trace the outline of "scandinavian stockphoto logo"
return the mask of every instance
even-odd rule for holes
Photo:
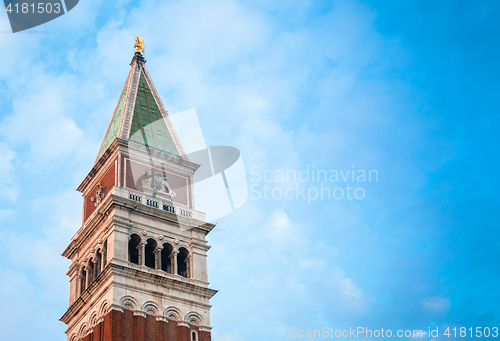
[[[200,165],[194,174],[194,186],[196,211],[206,213],[206,221],[211,222],[229,214],[243,205],[248,197],[248,191],[245,171],[240,151],[234,147],[226,146],[211,146],[207,148],[195,108],[172,115],[169,114],[169,118],[181,142],[189,160]],[[183,216],[192,216],[187,207],[170,207],[168,203],[177,197],[178,203],[189,189],[185,182],[178,181],[174,175],[168,176],[165,171],[154,171],[151,165],[134,166],[130,168],[136,188],[142,188],[144,193],[164,198],[164,203],[159,203],[154,199],[154,205]],[[147,125],[132,135],[129,140],[140,142],[147,153],[146,142],[148,133],[157,132],[160,140],[167,144],[160,135],[166,121],[158,120]]]
[[[55,19],[63,15],[74,8],[78,4],[79,0],[47,0],[43,1],[23,0],[4,0],[4,2],[10,23],[13,33],[19,32],[28,29],[35,27]]]
[[[263,169],[257,165],[250,168],[251,178],[250,190],[251,194],[250,199],[257,200],[261,199],[270,200],[306,200],[308,204],[316,200],[363,200],[366,196],[365,184],[373,183],[378,183],[379,179],[378,170],[374,169],[367,170],[363,169],[357,169],[353,164],[351,169],[318,169],[313,165],[306,165],[303,169],[299,170],[291,169]]]

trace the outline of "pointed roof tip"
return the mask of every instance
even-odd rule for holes
[[[146,63],[146,60],[143,55],[139,52],[135,52],[134,56],[131,61],[130,63],[131,67],[137,59],[138,62]]]
[[[165,108],[149,74],[145,65],[146,61],[142,53],[143,51],[143,46],[136,46],[136,51],[130,63],[131,67],[117,104],[105,135],[95,162],[97,162],[116,138],[135,141],[166,152],[186,158],[187,156]],[[141,42],[143,45],[143,40],[141,36]]]

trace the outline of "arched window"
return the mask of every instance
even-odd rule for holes
[[[189,258],[189,253],[187,249],[185,248],[179,248],[179,253],[177,257],[177,264],[178,274],[184,277],[189,278],[189,265],[188,263],[189,261],[188,256]]]
[[[157,245],[156,241],[152,239],[148,239],[145,248],[145,265],[150,268],[155,269],[156,267],[156,253]]]
[[[173,247],[169,243],[165,243],[163,249],[161,252],[161,266],[163,267],[160,269],[168,273],[173,273],[172,260],[172,255]]]
[[[83,267],[80,274],[80,296],[86,289],[86,279],[87,281],[86,274],[86,269],[87,268]]]
[[[99,276],[101,272],[102,260],[101,250],[98,250],[96,253],[95,273],[95,278],[97,278]]]
[[[138,265],[139,263],[139,248],[138,248],[141,241],[141,239],[137,234],[133,234],[130,239],[129,242],[129,248],[128,246],[129,252],[129,260],[130,262]]]
[[[92,282],[93,282],[95,278],[94,279],[95,271],[95,266],[93,258],[91,258],[88,263],[88,272],[87,270],[88,281],[89,287]]]
[[[196,331],[192,330],[191,333],[191,341],[198,341],[198,336]]]
[[[104,268],[107,264],[107,239],[104,243],[102,253],[102,257],[103,267],[101,268],[105,269]]]

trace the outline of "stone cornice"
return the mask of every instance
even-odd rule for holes
[[[150,273],[136,269],[112,263],[109,263],[104,270],[76,301],[70,306],[66,312],[59,320],[67,324],[71,321],[76,322],[75,318],[95,296],[99,291],[103,292],[107,290],[101,286],[106,285],[120,286],[120,282],[112,278],[115,276],[137,280],[138,276],[143,281],[149,281],[163,286],[170,289],[202,297],[209,299],[217,293],[217,290],[212,289],[185,282],[177,279]],[[196,305],[200,305],[206,308],[210,308],[210,305],[205,305],[195,300],[184,300],[188,303]]]
[[[113,263],[111,265],[113,269],[113,274],[116,275],[133,280],[140,278],[142,282],[149,282],[173,290],[203,297],[210,299],[218,292],[216,290],[190,283],[184,280],[175,278],[175,277],[156,274],[141,270],[139,267],[134,268]],[[115,286],[120,284],[115,280],[113,282]],[[195,301],[189,301],[192,303]]]
[[[180,156],[149,146],[134,141],[117,138],[117,141],[121,149],[125,155],[136,156],[146,158],[152,162],[159,164],[163,162],[167,162],[176,165],[181,166],[187,171],[192,174],[200,167],[200,165],[190,161],[185,157]]]

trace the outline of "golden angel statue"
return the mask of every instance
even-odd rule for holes
[[[136,34],[135,39],[135,46],[134,44],[135,51],[140,53],[142,49],[142,54],[145,54],[144,49],[144,38],[141,36],[140,40]]]

